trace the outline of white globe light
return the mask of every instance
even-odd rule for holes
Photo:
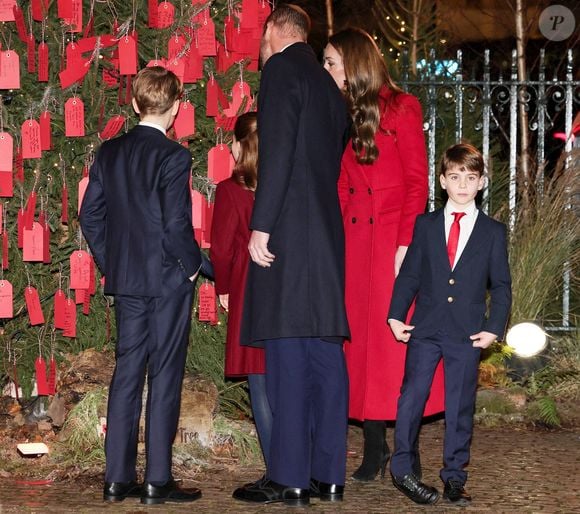
[[[515,354],[521,357],[531,357],[536,355],[542,351],[546,346],[547,342],[546,334],[542,328],[533,323],[528,322],[524,322],[515,325],[507,331],[506,342],[513,350]]]

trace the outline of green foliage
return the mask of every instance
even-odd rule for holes
[[[555,401],[549,397],[541,397],[527,405],[526,413],[527,418],[536,424],[540,424],[550,428],[561,426],[561,421]]]
[[[229,447],[234,455],[244,463],[251,463],[260,460],[262,456],[261,450],[256,435],[248,430],[248,426],[240,424],[222,416],[216,416],[214,421],[215,439],[216,446],[220,446]]]

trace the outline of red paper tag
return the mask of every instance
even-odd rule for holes
[[[67,19],[72,18],[73,14],[73,9],[72,0],[57,0],[57,17]]]
[[[14,7],[17,5],[15,0],[0,0],[0,21],[15,21],[14,11]]]
[[[61,84],[61,88],[65,89],[69,87],[73,84],[77,82],[82,80],[88,72],[89,68],[89,61],[83,59],[80,63],[74,66],[67,66],[67,68],[59,73],[59,79]]]
[[[50,228],[48,224],[49,223],[45,223],[43,227],[43,264],[47,264],[51,263],[50,242]]]
[[[91,296],[88,290],[84,290],[84,299],[82,303],[83,306],[82,311],[84,315],[88,316],[90,313],[90,306]]]
[[[96,268],[94,260],[91,255],[90,257],[90,265],[89,286],[88,291],[89,295],[94,295],[96,292]]]
[[[251,90],[249,84],[246,82],[237,81],[232,88],[230,108],[224,110],[224,114],[230,117],[237,116],[240,111],[244,112],[248,111],[252,103],[251,94]]]
[[[241,26],[244,28],[254,28],[258,27],[259,20],[258,17],[259,4],[257,0],[242,0],[241,5],[242,9],[242,13]]]
[[[39,123],[33,119],[28,119],[23,123],[21,128],[22,146],[22,155],[24,159],[39,158],[41,157],[40,127]]]
[[[23,246],[23,240],[24,228],[26,217],[26,211],[23,209],[19,209],[17,216],[17,226],[18,230],[17,245],[20,250]]]
[[[47,44],[43,42],[41,42],[38,47],[38,82],[47,82],[49,78],[49,48]]]
[[[177,117],[175,119],[173,126],[175,133],[177,139],[183,138],[195,134],[195,115],[194,106],[188,101],[185,102],[181,102]]]
[[[5,172],[13,170],[13,139],[11,135],[7,132],[0,132],[0,170]]]
[[[34,73],[36,70],[36,42],[33,34],[31,32],[27,37],[27,71],[30,73]]]
[[[16,26],[19,38],[22,42],[26,42],[27,32],[23,12],[21,8],[16,5],[13,8],[14,19],[16,23]]]
[[[80,66],[84,63],[82,55],[82,50],[79,44],[75,41],[71,41],[66,47],[65,51],[66,59],[66,68],[75,68]]]
[[[236,29],[234,16],[228,15],[224,20],[224,24],[223,28],[224,32],[224,46],[230,53],[236,49],[232,46],[234,42]]]
[[[203,56],[216,56],[217,53],[215,29],[215,25],[209,14],[209,9],[207,9],[198,15],[196,20],[199,24],[196,29],[197,37],[197,46],[199,54]]]
[[[134,38],[127,34],[125,37],[120,39],[118,44],[119,56],[119,73],[122,75],[135,75],[137,72],[137,44]]]
[[[87,186],[88,188],[89,179],[88,177],[84,177],[79,181],[78,188],[78,199],[77,214],[81,212],[80,211],[83,199],[86,192]]]
[[[70,263],[70,285],[71,289],[88,289],[90,285],[90,265],[91,257],[86,251],[80,250],[76,250],[71,254],[69,259]]]
[[[0,171],[0,197],[13,197],[13,173],[9,171],[8,172]]]
[[[68,31],[76,33],[82,31],[83,21],[82,0],[72,0],[71,4],[72,10],[72,15],[70,18],[66,18],[64,21],[69,24]]]
[[[61,192],[61,223],[66,224],[68,223],[68,188],[64,185]]]
[[[158,28],[158,0],[148,0],[148,24],[149,28]]]
[[[202,229],[202,214],[204,202],[204,198],[200,192],[194,189],[191,190],[192,212],[192,225],[194,229]]]
[[[82,137],[85,135],[84,116],[84,104],[81,99],[77,97],[73,97],[68,99],[65,104],[65,133],[66,137]]]
[[[217,306],[215,290],[214,286],[207,282],[206,282],[199,287],[199,296],[198,317],[199,321],[206,321],[212,323],[217,322]]]
[[[227,50],[225,46],[218,43],[217,46],[217,62],[216,66],[218,71],[223,73],[227,71],[235,62],[235,55],[231,51]]]
[[[0,89],[20,89],[20,64],[19,55],[13,50],[0,51]]]
[[[66,297],[64,293],[60,288],[55,293],[53,302],[54,310],[54,324],[55,328],[60,329],[65,329],[66,309]]]
[[[31,0],[31,11],[33,20],[39,22],[43,21],[46,16],[48,12],[48,0]]]
[[[119,63],[118,59],[109,59],[108,61],[111,65],[111,67],[104,67],[102,74],[103,81],[106,85],[111,87],[119,85],[119,76],[118,71]]]
[[[56,361],[52,355],[49,364],[48,387],[48,395],[55,395],[56,391],[56,371],[57,367],[56,365]]]
[[[67,298],[65,304],[65,329],[64,327],[63,335],[67,337],[76,337],[76,317],[77,319],[76,304],[69,298]]]
[[[26,209],[24,217],[24,229],[28,230],[32,230],[35,214],[37,195],[35,191],[32,191],[28,197],[26,205]]]
[[[41,150],[47,151],[52,149],[51,130],[51,116],[49,111],[44,111],[40,116],[39,122],[40,130],[40,134]]]
[[[36,289],[31,286],[27,286],[24,291],[25,299],[26,304],[30,322],[32,326],[44,323],[44,317],[40,302],[38,293]]]
[[[75,292],[75,303],[76,305],[83,304],[85,300],[85,296],[87,292],[85,289],[76,289]]]
[[[228,146],[224,144],[220,144],[210,149],[208,153],[208,170],[207,175],[215,184],[225,179],[230,177],[233,169],[233,159]]]
[[[185,46],[187,42],[185,38],[181,35],[175,34],[170,37],[167,44],[168,46],[167,56],[167,60],[171,60],[175,58],[183,51]]]
[[[5,280],[0,280],[0,318],[13,318],[13,289],[12,285],[9,281]]]
[[[167,1],[163,1],[158,5],[157,24],[157,28],[165,28],[169,27],[173,24],[174,20],[175,9],[173,5]]]
[[[24,172],[22,152],[21,147],[17,146],[16,149],[14,159],[14,169],[15,179],[21,181],[19,182],[24,182]]]
[[[43,248],[44,244],[44,240],[43,227],[38,222],[34,222],[31,230],[24,229],[23,240],[23,261],[32,262],[43,262],[44,252]]]
[[[102,140],[106,140],[116,136],[123,126],[125,122],[125,117],[121,115],[116,115],[109,120],[105,126],[103,130],[99,135]]]
[[[45,396],[49,395],[49,387],[46,372],[46,363],[44,359],[40,355],[35,362],[35,369],[37,389],[37,396]]]
[[[211,244],[211,237],[210,239],[214,207],[214,203],[205,202],[204,208],[202,214],[202,247],[206,248],[210,248]]]
[[[186,64],[185,59],[181,58],[182,59],[177,59],[167,60],[165,68],[171,71],[179,78],[181,82],[184,82],[185,64]]]
[[[6,231],[4,231],[2,235],[2,269],[5,270],[9,268],[9,244],[8,235]]]

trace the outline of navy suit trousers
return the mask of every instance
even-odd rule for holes
[[[420,339],[411,337],[407,349],[404,378],[398,403],[397,417],[395,429],[395,450],[391,460],[391,473],[397,477],[402,477],[412,472],[412,465],[415,453],[415,443],[420,429],[423,410],[429,394],[434,373],[439,360],[443,359],[445,383],[445,426],[443,467],[440,473],[442,481],[453,480],[465,483],[467,479],[465,468],[469,461],[480,354],[480,348],[473,348],[471,340],[454,338],[440,331],[435,336]]]
[[[266,361],[266,382],[268,398],[273,414],[273,424],[267,473],[268,478],[290,487],[309,488],[311,478],[328,483],[343,485],[345,481],[346,467],[348,400],[348,380],[342,345],[315,338],[282,338],[265,341]]]
[[[154,297],[115,295],[115,303],[117,332],[116,365],[109,391],[106,440],[105,444],[106,458],[105,482],[127,482],[136,479],[136,461],[143,388],[146,374],[148,387],[145,424],[145,440],[147,460],[145,476],[146,481],[161,485],[171,478],[172,447],[179,419],[181,392],[190,328],[194,283],[187,280],[166,296]]]

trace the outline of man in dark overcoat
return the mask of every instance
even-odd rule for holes
[[[259,158],[256,198],[250,227],[252,231],[249,247],[251,259],[246,292],[241,344],[265,347],[267,394],[273,413],[273,429],[267,473],[264,479],[235,490],[234,498],[263,503],[282,501],[288,504],[305,505],[313,495],[332,501],[342,501],[345,476],[348,390],[342,343],[349,333],[344,304],[344,238],[337,185],[348,122],[346,105],[332,78],[320,65],[311,47],[305,43],[310,27],[308,15],[298,7],[286,4],[276,8],[266,22],[261,51],[263,66],[258,105]]]

